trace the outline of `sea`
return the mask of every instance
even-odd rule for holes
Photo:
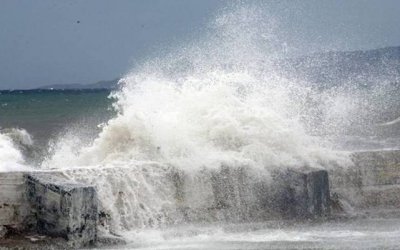
[[[29,149],[25,147],[24,156],[30,164],[38,165],[43,159],[48,152],[49,146],[58,138],[67,133],[74,127],[78,127],[84,133],[86,139],[93,138],[99,133],[98,125],[109,120],[116,113],[112,106],[112,100],[107,97],[110,95],[110,90],[101,89],[97,90],[40,90],[11,90],[0,91],[0,128],[3,134],[9,134],[15,138],[19,137],[22,143],[28,143]]]
[[[179,42],[167,51],[163,50],[136,66],[120,80],[116,89],[78,90],[0,90],[0,171],[40,170],[61,171],[72,179],[94,185],[98,193],[100,209],[103,215],[98,234],[122,238],[127,242],[112,248],[125,249],[400,249],[400,221],[399,217],[372,216],[359,211],[352,211],[350,216],[313,221],[259,220],[251,218],[247,204],[234,201],[240,213],[235,217],[220,214],[212,184],[219,182],[212,173],[223,167],[230,169],[246,168],[250,178],[269,180],[272,171],[280,168],[308,166],[332,170],[335,166],[351,167],[349,152],[368,150],[387,150],[398,149],[400,145],[400,105],[399,84],[387,75],[371,76],[367,85],[359,83],[359,78],[340,78],[339,71],[332,85],[325,83],[323,88],[303,75],[286,72],[275,61],[286,57],[287,47],[282,48],[283,41],[276,37],[271,17],[263,15],[257,6],[241,3],[221,11],[210,21],[203,34],[195,39]],[[249,189],[239,179],[232,184],[239,190]],[[174,179],[176,172],[183,173],[185,180]],[[258,201],[250,195],[246,199],[250,204]]]
[[[400,249],[398,240],[400,236],[400,219],[391,217],[367,216],[361,214],[350,218],[342,218],[319,221],[276,221],[245,223],[223,223],[216,221],[177,225],[173,223],[167,226],[162,223],[158,225],[150,225],[145,222],[138,223],[133,220],[120,223],[116,232],[126,240],[125,244],[112,246],[113,249]],[[44,168],[57,169],[57,162],[64,162],[61,168],[71,168],[76,166],[65,166],[65,159],[59,156],[59,160],[54,163],[55,155],[52,163],[48,156],[67,153],[67,157],[77,157],[69,150],[57,146],[60,141],[69,141],[76,135],[79,139],[72,139],[78,147],[88,146],[105,131],[101,124],[113,123],[120,115],[112,93],[119,90],[13,90],[15,91],[0,91],[0,123],[2,135],[7,135],[20,143],[15,147],[22,151],[21,159],[11,158],[18,163],[18,167],[4,170],[17,170],[21,167],[37,169]],[[353,136],[347,140],[346,145],[336,145],[342,150],[351,146],[353,150],[378,149],[388,138],[379,141],[376,137],[362,140]],[[140,185],[138,175],[125,171],[129,174],[126,179],[120,178],[122,182],[131,181]],[[119,184],[111,177],[109,180],[122,190],[126,191],[136,185]],[[10,158],[3,158],[6,149],[2,143],[2,167],[9,168]],[[152,199],[166,198],[152,193],[145,193],[154,197],[147,201],[149,205],[159,203]],[[143,220],[134,210],[126,211],[138,221]],[[170,140],[179,140],[179,134],[187,132],[181,129]],[[385,148],[395,146],[395,142],[390,142],[394,144],[385,144]],[[138,202],[141,197],[132,197],[132,201]],[[127,134],[122,134],[119,140],[124,140]],[[106,166],[97,166],[101,170]],[[116,173],[116,179],[121,176]],[[106,245],[103,249],[110,249]],[[152,182],[143,182],[147,185]]]

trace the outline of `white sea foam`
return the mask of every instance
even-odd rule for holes
[[[32,140],[30,136],[26,130],[20,129],[10,129],[8,130],[0,130],[0,172],[15,171],[21,171],[29,169],[25,163],[23,155],[17,145],[32,145]]]
[[[116,105],[119,110],[118,116],[107,123],[98,137],[91,146],[80,149],[73,143],[60,142],[59,148],[51,159],[44,163],[59,166],[65,165],[64,157],[74,160],[67,161],[68,166],[106,165],[118,161],[125,161],[128,165],[131,160],[155,161],[185,168],[208,167],[217,167],[222,164],[231,165],[250,165],[261,168],[311,165],[316,167],[329,166],[331,161],[340,160],[339,155],[323,147],[321,140],[308,135],[301,120],[305,102],[315,92],[301,82],[286,79],[270,64],[270,57],[275,57],[268,48],[278,49],[276,42],[272,41],[274,24],[270,19],[262,19],[257,8],[249,7],[240,7],[232,12],[223,13],[210,24],[209,30],[200,41],[183,45],[163,58],[155,58],[137,67],[121,81],[122,90],[113,94],[118,100]],[[73,157],[68,157],[73,150]]]
[[[76,137],[70,136],[59,141],[50,157],[42,163],[43,167],[64,169],[69,176],[95,185],[98,190],[102,208],[112,218],[111,227],[115,230],[160,226],[182,222],[183,213],[178,211],[182,204],[176,196],[177,189],[181,191],[187,200],[191,201],[183,205],[205,211],[206,216],[196,215],[207,220],[221,218],[212,214],[213,199],[211,170],[226,166],[235,169],[246,167],[253,179],[268,177],[269,172],[277,168],[310,166],[320,168],[349,164],[346,154],[336,152],[325,146],[326,142],[309,134],[304,127],[304,105],[315,92],[302,82],[286,78],[276,71],[269,57],[276,57],[271,50],[279,49],[279,44],[272,42],[274,22],[264,22],[257,8],[238,7],[234,12],[222,13],[210,26],[203,39],[194,43],[185,44],[164,57],[150,60],[137,67],[120,81],[121,89],[113,94],[117,99],[116,107],[120,113],[104,125],[97,139],[89,146],[83,146]],[[185,180],[186,186],[177,188],[171,167],[188,175]],[[233,186],[238,187],[242,185],[233,176]],[[240,210],[246,205],[236,204]],[[256,199],[250,194],[247,199]]]
[[[338,222],[334,222],[310,225],[283,226],[255,224],[248,225],[248,227],[235,225],[231,227],[218,225],[204,226],[199,225],[170,228],[166,230],[153,230],[155,229],[133,231],[123,234],[128,239],[128,244],[126,248],[145,249],[261,249],[357,249],[382,248],[395,249],[397,245],[397,239],[400,232],[397,228],[399,221],[395,219],[393,220],[381,220],[371,221],[367,220],[353,221],[348,223]]]

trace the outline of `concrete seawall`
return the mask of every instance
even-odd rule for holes
[[[71,181],[60,173],[56,172],[33,172],[29,173],[17,172],[12,172],[8,173],[0,173],[0,227],[6,226],[20,232],[33,232],[52,237],[59,237],[65,239],[68,243],[69,247],[77,248],[93,244],[97,238],[97,197],[94,187]]]
[[[17,229],[20,233],[31,232],[50,237],[58,237],[64,239],[69,247],[76,248],[92,245],[96,242],[99,211],[96,191],[94,187],[73,181],[60,172],[32,172],[28,173],[16,172],[0,174],[0,227]],[[282,218],[297,219],[312,218],[329,215],[329,189],[328,176],[326,171],[308,168],[306,169],[288,169],[275,174],[273,182],[274,189],[266,188],[261,182],[256,185],[262,206],[257,206],[260,213],[271,215],[267,219],[275,215]],[[212,178],[216,181],[213,186],[216,201],[214,209],[216,214],[231,221],[230,215],[237,213],[235,205],[238,200],[246,201],[247,197],[246,193],[238,192],[232,192],[233,185],[246,187],[243,183],[237,182],[237,178],[243,178],[247,174],[241,170],[231,170],[227,167],[212,174]],[[190,208],[198,212],[198,208]],[[177,209],[186,209],[185,206]],[[83,175],[85,170],[81,170]]]
[[[400,208],[400,150],[389,150],[387,151],[366,151],[353,153],[351,157],[354,165],[348,168],[337,169],[329,172],[331,187],[333,195],[338,195],[356,209],[396,209]]]
[[[254,214],[259,213],[260,209],[265,210],[260,218],[269,219],[265,214],[270,213],[273,218],[296,219],[306,219],[330,216],[331,212],[331,197],[347,201],[354,207],[363,208],[400,208],[400,151],[383,151],[379,152],[357,152],[352,155],[354,166],[350,168],[343,168],[328,172],[324,170],[309,168],[288,169],[274,172],[271,186],[271,180],[257,183],[247,183],[246,172],[239,168],[235,169],[225,168],[210,174],[213,181],[212,187],[215,199],[213,208],[216,216],[227,218],[238,212],[236,202],[247,203],[248,195],[246,190],[241,191],[240,186],[254,185],[254,189],[249,192],[257,196],[258,205],[249,204],[249,208],[254,210]],[[0,248],[1,246],[1,232],[7,229],[18,230],[22,232],[32,232],[51,237],[61,237],[71,248],[77,248],[92,245],[98,240],[97,230],[99,222],[98,215],[101,214],[95,187],[71,180],[61,172],[16,172],[0,173]],[[191,183],[184,183],[182,175],[178,172],[174,176],[178,190],[180,185],[191,185]],[[182,204],[182,209],[187,209],[188,202],[185,197],[177,191],[177,197]],[[193,208],[193,212],[200,211],[205,208]]]
[[[20,172],[0,172],[0,225],[20,225],[25,219],[29,213],[30,208],[29,207],[25,193],[25,184],[24,173]]]

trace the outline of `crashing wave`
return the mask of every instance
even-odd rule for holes
[[[0,172],[13,171],[21,171],[29,169],[25,162],[25,160],[22,152],[23,148],[33,145],[33,140],[29,134],[26,130],[22,129],[10,128],[12,129],[0,129],[0,152],[1,150],[0,159]]]
[[[245,168],[251,184],[260,177],[267,181],[272,171],[280,168],[309,166],[321,168],[327,168],[348,163],[347,155],[330,149],[325,142],[307,132],[304,125],[306,105],[315,92],[303,82],[287,79],[277,72],[269,58],[275,56],[265,48],[277,49],[277,44],[265,47],[271,42],[271,23],[264,24],[257,8],[239,7],[236,11],[221,14],[210,26],[210,31],[197,43],[182,46],[165,57],[150,60],[138,67],[120,81],[121,90],[114,93],[118,115],[106,123],[98,137],[90,146],[80,145],[79,138],[69,137],[60,140],[53,153],[41,166],[45,168],[59,168],[72,178],[96,185],[104,217],[111,216],[111,225],[116,229],[128,229],[160,226],[182,222],[183,212],[176,212],[180,206],[180,195],[190,198],[189,206],[200,206],[202,213],[190,216],[214,221],[219,215],[212,215],[216,210],[208,202],[213,200],[212,185],[225,176],[211,174],[226,168],[236,171]],[[259,199],[252,194],[251,185],[240,182],[240,178],[232,177],[232,189],[243,189],[249,199]],[[174,178],[174,172],[184,173],[186,185],[178,188],[179,179]],[[246,204],[237,204],[233,201],[235,213],[246,208]]]

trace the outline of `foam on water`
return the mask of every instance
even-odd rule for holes
[[[222,164],[231,165],[250,165],[261,168],[312,165],[317,167],[329,165],[330,161],[340,160],[339,155],[323,146],[324,142],[306,133],[302,120],[304,104],[314,91],[305,84],[284,78],[272,65],[271,58],[275,58],[278,50],[283,50],[273,38],[274,22],[263,17],[257,7],[239,6],[233,11],[223,12],[209,26],[208,30],[199,41],[179,45],[177,49],[163,57],[157,57],[138,66],[120,82],[122,90],[113,94],[118,99],[116,106],[119,111],[118,116],[108,122],[92,145],[78,150],[75,143],[69,145],[76,151],[71,158],[76,162],[67,161],[68,166],[103,165],[111,164],[115,161],[124,161],[128,164],[131,159],[172,164],[183,168],[210,167],[218,167]],[[69,155],[68,143],[60,142],[64,146],[44,165],[63,166],[64,160],[57,161],[58,155]]]
[[[259,167],[301,166],[305,165],[322,166],[337,156],[331,152],[323,148],[317,139],[307,135],[291,108],[294,104],[286,89],[276,86],[269,86],[270,79],[260,79],[247,72],[228,72],[219,71],[177,80],[157,77],[152,75],[140,76],[135,75],[124,79],[127,86],[122,93],[118,93],[121,112],[115,119],[110,120],[92,146],[81,150],[76,160],[78,165],[112,164],[116,160],[122,160],[127,162],[131,159],[167,163],[184,168],[209,167],[217,167],[222,164],[231,165],[251,165]]]
[[[349,222],[334,222],[311,225],[304,224],[290,225],[256,224],[237,226],[229,225],[189,226],[177,227],[166,230],[142,230],[127,232],[125,236],[129,240],[127,248],[144,249],[377,249],[381,248],[388,249],[395,249],[397,245],[397,239],[400,232],[398,229],[399,220],[371,220],[368,219],[364,220]]]
[[[8,130],[0,130],[0,172],[15,171],[23,171],[29,169],[25,162],[25,160],[20,147],[28,146],[34,144],[29,134],[25,130],[21,129],[10,129]]]
[[[273,39],[274,22],[262,16],[258,8],[250,6],[238,6],[232,11],[224,11],[209,25],[208,29],[200,40],[181,44],[169,54],[151,59],[140,65],[120,81],[121,90],[114,93],[118,115],[103,125],[101,133],[88,147],[79,142],[79,134],[61,139],[55,146],[51,155],[43,162],[42,167],[63,169],[70,177],[96,185],[98,190],[102,209],[112,220],[105,225],[115,231],[149,227],[160,227],[185,221],[185,213],[179,210],[181,200],[176,194],[177,188],[189,201],[187,206],[202,213],[189,216],[201,220],[228,220],[214,213],[212,207],[213,193],[211,189],[213,177],[210,171],[225,166],[235,170],[244,167],[250,175],[248,183],[256,183],[259,178],[267,179],[270,172],[277,168],[310,166],[324,168],[349,164],[346,154],[331,150],[326,142],[309,134],[304,127],[304,105],[311,95],[316,94],[313,89],[302,82],[288,79],[275,69],[271,61],[281,48]],[[246,205],[233,200],[239,214],[232,213],[240,219],[247,218],[253,213],[248,211]],[[176,188],[178,180],[174,179],[173,171],[183,171],[187,176],[184,182],[194,184]],[[257,197],[233,175],[233,186],[247,190],[250,205]]]

